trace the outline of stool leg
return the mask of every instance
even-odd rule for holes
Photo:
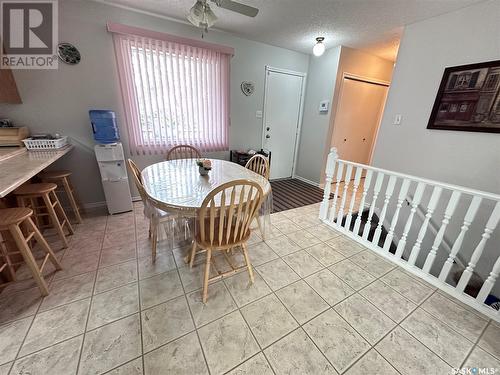
[[[29,247],[26,242],[22,232],[18,225],[14,224],[9,226],[9,230],[15,241],[19,249],[38,286],[43,296],[47,296],[49,294],[47,285],[43,276],[39,271],[39,269]]]
[[[65,176],[62,180],[63,185],[71,205],[73,211],[75,216],[78,223],[82,223],[82,219],[80,214],[78,205],[73,194],[72,189],[66,177]]]
[[[74,231],[72,226],[56,194],[54,191],[52,191],[53,197],[55,204],[54,209],[56,210],[57,214],[57,215],[63,219],[63,223],[62,227],[66,226],[69,234],[70,235],[74,234]]]
[[[82,211],[84,213],[85,213],[85,209],[84,209],[78,194],[77,194],[71,179],[68,178],[68,183],[71,189],[73,196],[78,207],[78,209],[81,216]]]
[[[53,226],[56,230],[63,243],[63,248],[67,248],[68,246],[67,240],[65,234],[58,217],[52,205],[51,199],[50,199],[48,194],[43,194],[43,200],[47,208],[48,213]]]
[[[17,199],[17,206],[20,207],[25,207],[25,203],[23,197],[21,196],[17,196],[16,201]]]
[[[49,259],[53,265],[54,265],[57,270],[62,270],[62,267],[60,263],[56,257],[54,253],[45,239],[41,234],[39,230],[32,220],[28,217],[25,221],[28,228],[29,227],[34,233],[34,237],[36,240],[47,254],[49,254]]]
[[[36,199],[38,198],[30,198],[30,204],[33,211],[33,214],[36,225],[39,227],[40,225],[39,216],[38,218],[36,208],[37,204]]]
[[[0,254],[4,259],[8,275],[8,280],[11,281],[15,281],[16,279],[15,273],[10,258],[7,247],[6,246],[3,237],[3,236],[0,232]]]

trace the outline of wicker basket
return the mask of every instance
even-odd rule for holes
[[[35,139],[29,138],[22,140],[28,150],[53,150],[62,148],[69,144],[67,135],[56,139]]]

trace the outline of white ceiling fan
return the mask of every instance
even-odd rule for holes
[[[217,17],[211,9],[209,4],[209,0],[197,0],[187,16],[188,21],[197,27],[203,28],[206,31],[217,22]],[[240,3],[230,0],[210,0],[219,7],[250,17],[254,17],[259,13],[259,9]]]

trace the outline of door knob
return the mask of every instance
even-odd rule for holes
[[[267,127],[266,130],[269,131],[270,131],[270,127]]]
[[[268,133],[266,136],[266,139],[269,139],[270,137],[270,135]]]

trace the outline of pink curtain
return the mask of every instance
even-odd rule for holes
[[[205,152],[228,150],[230,58],[232,54],[223,49],[201,46],[199,41],[193,45],[181,43],[175,38],[154,39],[145,36],[114,32],[113,37],[128,130],[130,151],[135,154],[163,153],[173,146],[181,144],[190,144]]]

